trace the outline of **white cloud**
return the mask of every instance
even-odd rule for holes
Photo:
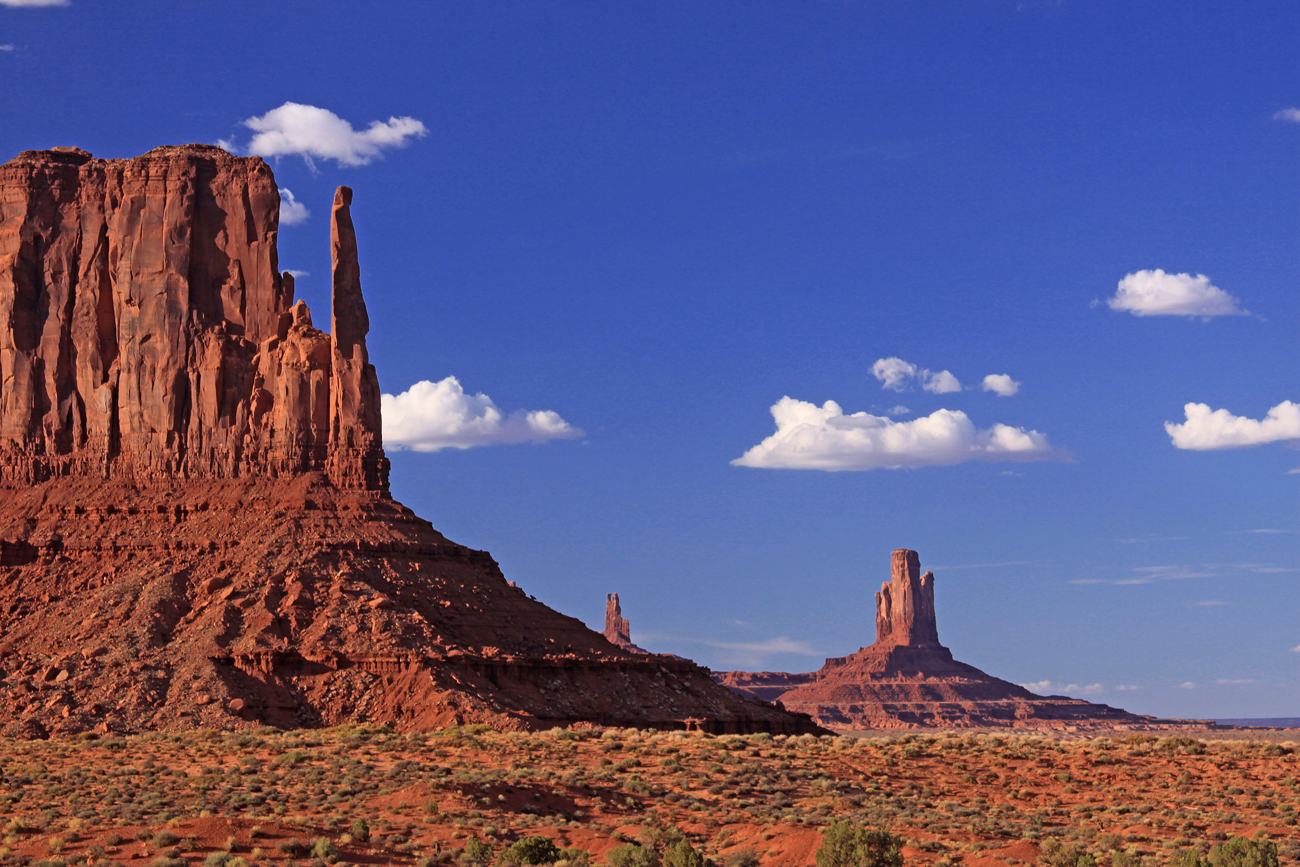
[[[1136,685],[1117,685],[1115,689],[1118,691],[1136,691],[1141,688]]]
[[[1207,318],[1224,315],[1249,315],[1239,307],[1237,299],[1212,284],[1207,276],[1199,274],[1194,277],[1188,273],[1170,274],[1159,269],[1129,273],[1119,282],[1116,295],[1106,301],[1111,309],[1131,312],[1137,316],[1168,315],[1198,316]]]
[[[898,416],[911,414],[912,411],[907,407],[902,405],[897,405],[887,411],[888,415]],[[1300,473],[1300,470],[1295,471]]]
[[[424,136],[428,132],[422,122],[410,117],[390,117],[386,123],[375,119],[365,130],[355,130],[350,123],[327,109],[289,102],[260,116],[249,118],[242,124],[256,133],[247,146],[238,149],[250,154],[266,157],[298,155],[314,168],[313,158],[332,159],[343,166],[361,166],[381,156],[385,148],[404,147],[410,138]],[[237,149],[230,141],[219,141],[220,145],[229,150]]]
[[[1179,688],[1191,690],[1196,688],[1196,683],[1189,681],[1179,684]]]
[[[819,652],[813,649],[806,643],[792,640],[786,637],[778,637],[758,642],[723,642],[707,640],[700,642],[706,645],[723,649],[743,651],[750,653],[764,654],[789,653],[810,656],[820,656]]]
[[[1288,470],[1286,474],[1300,474],[1300,467],[1299,467]]]
[[[15,50],[15,46],[12,44],[0,44],[0,51],[11,52]]]
[[[66,6],[70,5],[69,0],[0,0],[0,5],[13,8],[28,7],[26,8],[45,7],[53,7]]]
[[[1074,682],[1066,685],[1054,684],[1048,679],[1043,681],[1019,684],[1023,688],[1039,695],[1059,694],[1063,695],[1080,694],[1095,694],[1107,691],[1102,684],[1081,685]]]
[[[1293,107],[1289,107],[1278,111],[1273,115],[1273,119],[1284,120],[1294,122],[1300,122],[1300,109]]]
[[[1300,653],[1300,646],[1296,646],[1296,647],[1291,648],[1291,652],[1296,652]]]
[[[1300,404],[1285,401],[1269,410],[1264,419],[1258,420],[1236,416],[1224,409],[1212,411],[1207,404],[1189,403],[1184,406],[1186,420],[1182,425],[1166,421],[1164,426],[1176,448],[1192,450],[1208,450],[1254,446],[1274,442],[1300,439]]]
[[[984,377],[981,388],[985,391],[993,392],[1002,397],[1014,396],[1019,390],[1022,383],[1014,380],[1008,375],[1004,374],[994,375],[990,374]]]
[[[902,391],[906,389],[911,378],[915,376],[917,370],[916,366],[896,357],[878,359],[873,365],[871,371],[873,375],[882,382],[882,388],[898,391]]]
[[[963,388],[957,378],[946,369],[935,374],[928,370],[922,370],[919,375],[924,390],[938,394],[958,392]]]
[[[1127,570],[1134,576],[1125,578],[1103,578],[1077,579],[1069,581],[1070,584],[1086,585],[1133,586],[1151,584],[1160,581],[1210,577],[1216,577],[1218,573],[1213,571],[1197,570],[1177,565],[1162,565],[1160,566],[1136,567]]]
[[[778,430],[731,463],[738,466],[793,469],[856,470],[954,464],[974,460],[1037,460],[1058,457],[1044,434],[999,424],[983,430],[977,429],[964,412],[940,409],[928,416],[908,421],[895,421],[861,412],[846,416],[835,401],[827,401],[822,407],[785,396],[770,408]]]
[[[310,272],[299,270],[288,269],[287,272],[296,279],[299,279],[303,277],[310,276]]]
[[[573,427],[553,411],[518,411],[506,417],[486,394],[468,395],[453,375],[439,382],[421,381],[399,395],[381,395],[384,445],[424,452],[432,452],[447,448],[467,449],[475,446],[582,437],[583,431]]]
[[[1217,679],[1215,684],[1222,685],[1241,685],[1252,684],[1256,682],[1254,679]]]
[[[307,207],[298,201],[290,190],[286,188],[280,188],[279,192],[281,196],[280,221],[281,225],[297,225],[307,220],[310,216],[310,212]]]
[[[961,385],[957,378],[947,370],[936,372],[925,369],[919,369],[915,365],[896,357],[878,359],[871,368],[871,372],[882,384],[882,388],[898,391],[907,390],[914,379],[919,381],[923,389],[938,394],[960,391]]]

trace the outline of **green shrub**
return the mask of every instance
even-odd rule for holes
[[[705,862],[703,856],[695,850],[688,840],[682,838],[665,850],[662,856],[662,867],[704,867]]]
[[[493,851],[491,847],[476,838],[471,838],[466,844],[463,851],[464,858],[470,862],[482,865],[488,864],[492,861],[493,855]]]
[[[659,859],[654,851],[635,843],[626,843],[611,850],[606,857],[607,864],[611,867],[659,867]]]
[[[303,843],[296,838],[290,838],[276,842],[276,850],[287,855],[300,855],[306,852],[306,848]]]
[[[759,861],[756,851],[751,847],[746,846],[728,853],[725,857],[724,862],[725,867],[758,867]]]
[[[151,840],[151,844],[154,849],[164,849],[175,845],[180,839],[177,835],[167,830],[163,830],[154,834]]]
[[[338,860],[341,854],[339,848],[328,838],[323,837],[314,839],[310,853],[313,859],[319,859],[331,863]]]
[[[903,861],[901,851],[904,839],[884,828],[868,829],[851,822],[843,822],[834,820],[825,833],[815,856],[817,867],[902,867]]]
[[[1233,837],[1226,842],[1211,848],[1207,861],[1213,867],[1279,867],[1279,862],[1276,844],[1270,841],[1261,839],[1253,840],[1242,837]]]
[[[368,843],[371,838],[371,833],[368,825],[363,818],[358,818],[352,822],[349,832],[352,839],[360,843]]]
[[[514,867],[521,865],[540,865],[551,864],[563,858],[563,853],[551,838],[543,836],[531,836],[520,839],[505,849],[495,859],[498,864]]]
[[[566,848],[562,850],[562,860],[568,863],[569,867],[588,867],[590,860],[590,854],[585,850],[577,848]]]
[[[1038,862],[1041,867],[1096,867],[1096,859],[1084,849],[1077,845],[1070,844],[1066,845],[1043,845]],[[1122,853],[1116,853],[1112,858],[1112,866],[1116,865],[1115,859]]]
[[[204,867],[225,867],[231,856],[226,851],[216,851],[207,855],[204,861]]]

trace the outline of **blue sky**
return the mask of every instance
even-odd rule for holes
[[[320,314],[328,301],[328,208],[335,185],[352,185],[372,340],[395,440],[432,450],[392,449],[394,494],[457,541],[493,552],[509,576],[542,600],[599,628],[605,592],[619,591],[637,643],[720,667],[808,670],[874,640],[873,600],[894,547],[913,547],[936,576],[940,637],[962,659],[1003,677],[1159,715],[1300,716],[1299,474],[1300,401],[1300,67],[1294,62],[1300,11],[1293,3],[964,2],[346,3],[91,2],[35,6],[0,0],[0,153],[72,144],[104,157],[131,157],[160,144],[222,141],[265,154],[307,215],[281,229],[281,267],[301,272],[299,294]],[[786,397],[784,428],[771,412]]]

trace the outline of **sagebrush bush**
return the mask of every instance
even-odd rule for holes
[[[902,867],[903,861],[901,851],[904,839],[884,828],[868,829],[852,822],[834,820],[829,826],[815,855],[816,867]]]

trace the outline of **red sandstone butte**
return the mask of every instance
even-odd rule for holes
[[[954,659],[950,650],[939,643],[935,612],[933,573],[921,574],[917,552],[900,548],[892,553],[891,578],[876,595],[876,642],[849,656],[827,659],[819,671],[797,674],[770,672],[715,672],[715,679],[739,692],[779,703],[789,710],[808,714],[819,724],[837,731],[931,727],[1028,727],[1133,729],[1160,728],[1165,722],[1107,706],[1061,696],[1040,697],[1015,684],[994,677]]]
[[[280,196],[267,163],[202,145],[158,148],[132,160],[102,160],[76,149],[28,151],[0,167],[0,735],[41,736],[53,733],[324,725],[363,720],[415,731],[471,722],[519,728],[598,724],[743,732],[819,732],[809,720],[726,690],[688,660],[629,653],[508,584],[490,555],[451,542],[390,496],[382,442],[378,380],[367,354],[368,323],[347,188],[338,189],[331,216],[333,295],[330,334],[319,331],[276,260]]]

